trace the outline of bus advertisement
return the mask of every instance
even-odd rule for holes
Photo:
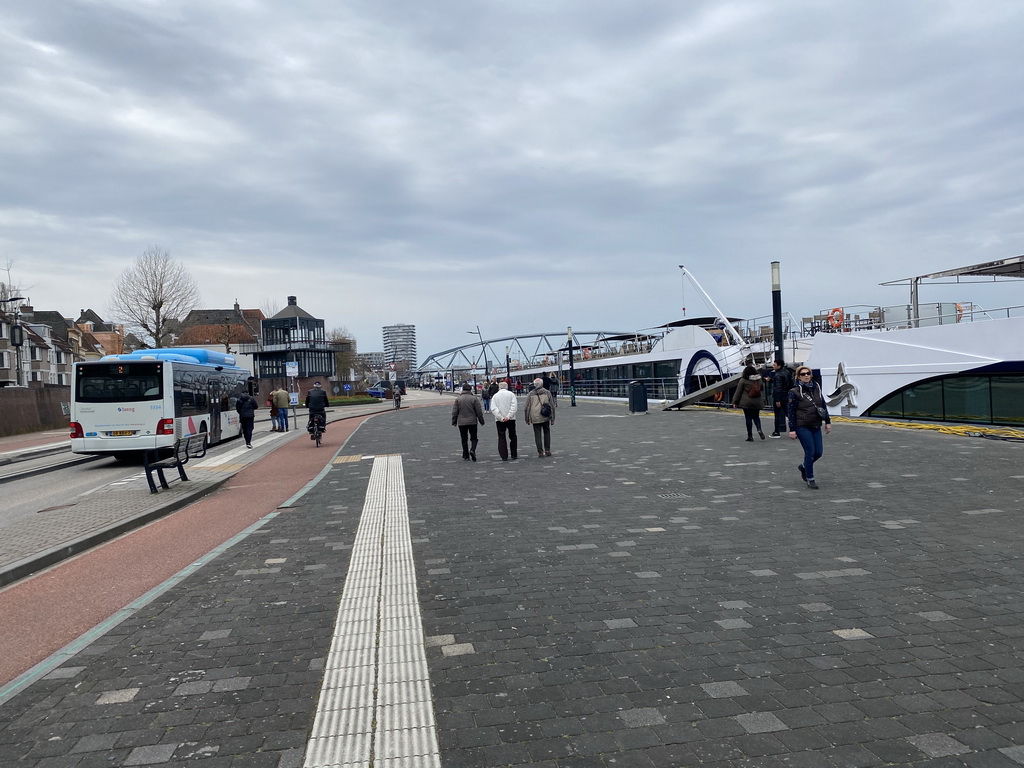
[[[236,366],[234,355],[198,348],[141,349],[128,354],[108,355],[99,360],[76,363],[73,369],[71,401],[71,449],[74,453],[113,456],[120,459],[141,456],[144,451],[172,447],[178,438],[205,432],[210,445],[241,435],[240,419],[235,409],[237,398],[245,392],[255,395],[256,382],[249,371]]]

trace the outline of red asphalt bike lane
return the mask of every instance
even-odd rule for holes
[[[242,470],[217,491],[180,510],[0,591],[0,685],[6,684],[155,587],[279,507],[312,480],[365,419],[378,414],[333,421],[328,438],[319,450],[302,433]]]

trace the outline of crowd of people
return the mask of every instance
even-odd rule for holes
[[[487,410],[494,415],[498,439],[498,452],[502,461],[518,460],[518,437],[516,427],[516,416],[518,409],[518,395],[524,388],[521,382],[516,383],[517,392],[513,393],[506,381],[485,381],[481,386],[481,397],[477,398],[472,384],[463,384],[461,392],[454,402],[451,417],[452,425],[459,428],[463,459],[475,462],[478,443],[478,426],[484,425],[484,414]],[[551,457],[551,427],[555,420],[555,412],[557,405],[557,379],[545,376],[534,380],[527,394],[523,415],[526,423],[532,426],[538,458]]]
[[[782,360],[775,360],[771,371],[761,371],[750,365],[746,366],[733,392],[732,405],[743,411],[747,442],[753,442],[755,430],[760,439],[781,438],[783,432],[800,443],[804,456],[798,468],[801,479],[809,489],[818,489],[814,466],[823,456],[823,436],[832,432],[831,420],[822,391],[810,368],[800,365],[793,375]],[[502,461],[518,460],[519,456],[516,423],[520,397],[526,389],[523,418],[532,428],[538,458],[551,457],[551,428],[556,419],[558,379],[547,375],[537,378],[526,388],[521,381],[514,382],[487,380],[479,385],[464,383],[452,406],[451,424],[459,430],[463,460],[476,462],[480,426],[485,424],[484,414],[489,411],[495,419],[498,455]],[[271,409],[272,431],[288,431],[288,393],[279,388],[270,394],[267,404]],[[328,400],[320,382],[316,382],[303,402],[309,410],[309,426],[318,418],[325,431]],[[246,447],[250,449],[256,400],[246,395],[238,399],[238,408]],[[766,389],[773,409],[773,432],[766,436],[761,421],[761,412],[766,399]],[[437,382],[438,392],[444,393],[444,383]]]

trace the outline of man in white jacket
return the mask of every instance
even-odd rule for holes
[[[515,416],[517,408],[517,397],[508,390],[508,384],[503,381],[498,384],[498,391],[492,396],[490,410],[495,419],[498,437],[498,451],[502,461],[508,461],[511,448],[511,459],[517,459],[517,438]],[[506,432],[508,444],[506,444]]]

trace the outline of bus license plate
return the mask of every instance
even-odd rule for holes
[[[112,431],[110,434],[115,437],[128,436],[132,436],[134,433],[130,430],[122,430],[118,431]]]

